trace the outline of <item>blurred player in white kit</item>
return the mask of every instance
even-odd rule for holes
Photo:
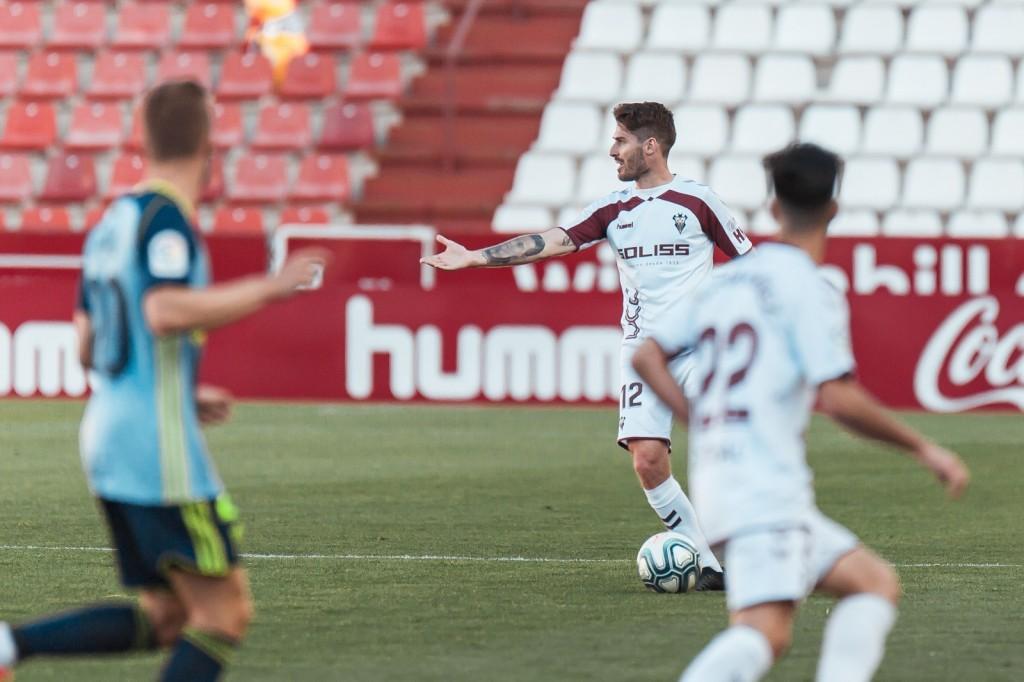
[[[676,530],[695,540],[704,569],[697,583],[697,590],[723,590],[722,568],[707,544],[691,504],[671,471],[670,457],[672,412],[633,371],[630,360],[635,349],[665,320],[683,315],[694,294],[711,271],[715,245],[731,258],[747,252],[752,245],[720,199],[707,186],[671,174],[666,158],[677,137],[672,114],[662,103],[623,103],[613,109],[617,125],[609,155],[618,163],[618,180],[636,183],[632,188],[614,192],[588,206],[573,224],[537,234],[524,235],[474,252],[444,237],[437,238],[447,249],[421,261],[442,270],[519,265],[571,253],[605,239],[615,248],[623,296],[620,411],[617,442],[631,453],[635,470],[649,503],[668,530]],[[689,358],[685,353],[672,361],[672,370],[681,381],[689,371]]]
[[[825,629],[817,676],[819,682],[869,681],[883,658],[886,637],[894,622],[901,588],[894,570],[843,527],[823,515],[816,506],[803,435],[816,399],[822,411],[850,430],[904,450],[934,474],[954,498],[965,489],[970,475],[960,459],[886,414],[853,377],[855,367],[850,342],[848,309],[844,296],[821,277],[817,268],[824,258],[827,226],[838,210],[834,197],[843,164],[837,156],[814,145],[799,143],[770,156],[764,162],[775,194],[770,208],[781,229],[777,243],[759,245],[756,253],[722,267],[683,317],[660,328],[634,355],[635,370],[689,427],[689,489],[710,544],[723,549],[728,572],[727,597],[731,626],[711,641],[682,674],[682,682],[746,682],[760,679],[789,646],[797,604],[815,589],[839,598]],[[667,359],[682,348],[694,348],[694,373],[683,392],[672,373]]]

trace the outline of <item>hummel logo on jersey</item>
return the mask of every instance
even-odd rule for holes
[[[635,223],[631,222],[629,223],[621,223],[617,225],[618,230],[619,229],[626,229],[633,228]]]
[[[680,213],[673,216],[674,223],[677,230],[681,235],[684,230],[685,226],[688,219],[688,215]]]

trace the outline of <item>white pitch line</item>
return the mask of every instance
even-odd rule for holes
[[[509,556],[423,555],[402,554],[388,555],[358,554],[295,554],[273,553],[243,553],[243,558],[259,560],[323,560],[346,561],[399,561],[444,562],[521,563],[590,564],[632,563],[632,559],[590,558],[566,558]],[[91,552],[108,553],[114,551],[110,548],[86,546],[0,545],[0,551],[26,551]],[[977,568],[981,569],[1024,568],[1024,564],[992,563],[908,563],[894,565],[899,568]]]

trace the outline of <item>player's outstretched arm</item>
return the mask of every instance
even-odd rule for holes
[[[683,424],[688,423],[688,404],[681,387],[671,373],[668,365],[669,357],[655,340],[649,338],[643,342],[633,355],[632,362],[634,368],[640,377],[663,402],[671,408],[676,418]]]
[[[970,475],[968,469],[957,455],[931,442],[915,430],[889,415],[879,404],[858,382],[850,377],[826,382],[819,387],[819,406],[822,411],[850,430],[862,436],[884,442],[906,451],[925,467],[929,469],[944,486],[951,497],[955,498],[960,496],[969,483]]]
[[[445,250],[429,257],[421,258],[420,262],[442,270],[456,270],[477,267],[494,267],[519,265],[575,252],[576,248],[565,231],[560,228],[554,228],[545,232],[518,236],[499,244],[471,251],[458,243],[438,234],[437,241],[445,246]]]
[[[155,287],[146,294],[143,305],[146,320],[155,335],[161,336],[197,329],[212,329],[229,324],[258,311],[270,303],[288,298],[313,281],[329,258],[328,252],[322,249],[308,249],[294,253],[276,275],[245,277],[203,289],[195,289],[170,285]]]

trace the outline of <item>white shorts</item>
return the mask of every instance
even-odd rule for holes
[[[852,532],[814,509],[804,524],[792,526],[751,530],[730,538],[725,544],[727,605],[730,612],[766,603],[780,601],[800,601],[810,594],[831,570],[838,560],[859,546],[859,540]]]
[[[621,387],[619,397],[619,416],[617,442],[621,447],[627,447],[626,442],[631,439],[656,439],[666,441],[670,446],[673,417],[672,412],[639,377],[632,366],[632,356],[637,346],[623,345],[621,353]],[[669,370],[681,385],[686,381],[692,370],[692,353],[675,357],[669,363]]]

